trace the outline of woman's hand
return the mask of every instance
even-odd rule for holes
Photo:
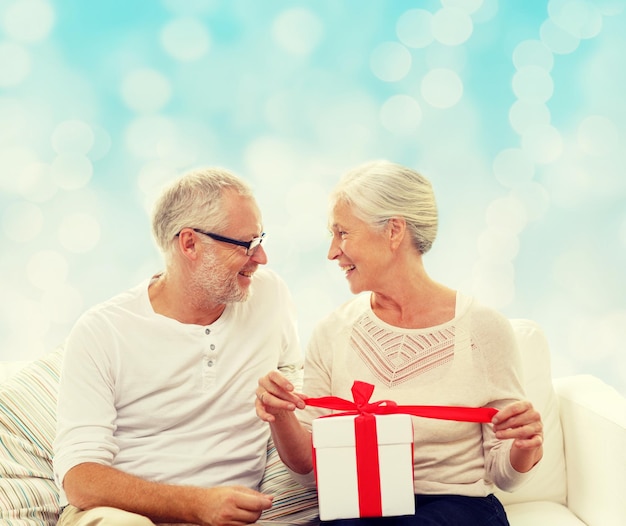
[[[274,443],[282,460],[292,471],[302,474],[308,474],[313,470],[311,441],[311,434],[299,421],[295,414],[295,409],[304,409],[306,396],[295,392],[295,388],[288,379],[277,371],[273,371],[259,379],[255,403],[256,412],[260,419],[270,423],[270,427]]]
[[[257,388],[255,405],[257,416],[267,422],[275,422],[277,415],[286,412],[293,412],[296,408],[301,409],[305,408],[305,395],[295,393],[293,385],[281,374],[277,371],[273,371],[259,379]]]
[[[511,464],[518,472],[528,472],[543,456],[543,426],[540,414],[534,408],[529,401],[518,401],[507,405],[494,416],[493,421],[495,434],[498,439],[514,439],[511,451]]]

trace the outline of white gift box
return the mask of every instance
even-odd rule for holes
[[[411,417],[405,414],[375,415],[375,437],[370,435],[370,444],[364,448],[362,438],[359,442],[360,462],[366,462],[366,470],[361,465],[361,474],[357,469],[357,442],[355,428],[356,415],[326,417],[315,419],[312,424],[312,433],[320,519],[328,520],[369,516],[392,516],[414,514],[413,455],[413,429]]]

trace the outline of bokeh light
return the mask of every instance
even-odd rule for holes
[[[172,20],[164,27],[161,33],[161,43],[165,51],[174,58],[183,62],[189,62],[198,60],[209,52],[211,44],[211,37],[206,27],[200,20],[190,17],[184,17]]]
[[[622,351],[626,311],[626,179],[623,175],[626,151],[626,66],[626,0],[549,0],[523,3],[492,0],[432,0],[421,2],[202,0],[146,2],[69,2],[58,0],[1,0],[0,5],[0,245],[0,359],[30,359],[47,352],[63,340],[82,311],[162,269],[163,262],[151,237],[149,212],[159,189],[184,170],[207,165],[224,166],[245,177],[254,189],[262,210],[269,266],[283,276],[294,296],[303,348],[318,320],[352,295],[336,262],[327,261],[327,195],[343,171],[372,158],[386,158],[414,167],[433,180],[441,217],[439,237],[424,264],[436,280],[472,295],[510,317],[535,319],[545,329],[552,349],[554,375],[592,372],[626,393],[626,359]]]
[[[376,47],[372,53],[371,58],[371,68],[375,76],[384,81],[390,82],[399,81],[407,75],[411,66],[411,54],[404,46],[396,42],[385,42]]]

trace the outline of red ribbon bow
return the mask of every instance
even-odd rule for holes
[[[371,403],[369,402],[374,390],[375,385],[355,380],[351,389],[355,401],[350,401],[339,397],[329,396],[305,399],[305,403],[311,406],[344,411],[341,415],[362,414],[409,414],[414,416],[448,420],[482,423],[489,423],[498,410],[494,408],[486,407],[433,406],[415,405],[399,405],[390,400],[384,400]],[[336,414],[331,416],[340,416]]]

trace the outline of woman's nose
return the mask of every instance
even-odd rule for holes
[[[329,249],[327,255],[327,259],[331,260],[331,261],[335,259],[341,254],[341,250],[339,246],[339,243],[333,238],[331,241]]]

